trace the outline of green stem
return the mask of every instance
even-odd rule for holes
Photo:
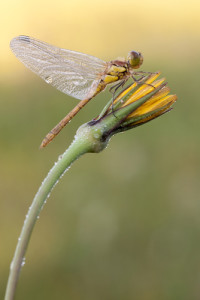
[[[77,135],[69,148],[65,151],[63,155],[59,157],[58,162],[54,164],[53,168],[50,171],[40,187],[30,207],[23,226],[18,242],[15,252],[13,260],[10,267],[10,272],[8,280],[6,292],[5,296],[5,300],[13,300],[15,295],[16,288],[21,268],[23,266],[25,253],[30,239],[32,231],[36,222],[40,212],[48,197],[61,176],[67,171],[72,163],[82,155],[89,152],[95,152],[92,148],[91,139],[87,138],[77,138]]]

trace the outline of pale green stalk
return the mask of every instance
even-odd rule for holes
[[[5,300],[13,300],[15,295],[16,288],[21,268],[23,266],[25,253],[31,236],[32,231],[42,208],[50,194],[50,193],[58,181],[61,176],[68,170],[72,163],[85,153],[94,152],[100,152],[107,144],[99,141],[99,139],[96,139],[95,135],[96,133],[98,137],[98,132],[91,130],[90,126],[83,125],[78,130],[74,140],[68,149],[59,158],[50,171],[40,187],[32,203],[26,216],[24,224],[20,235],[12,262],[10,268],[10,270],[5,297]]]

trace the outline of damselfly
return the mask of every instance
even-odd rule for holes
[[[134,71],[138,69],[143,62],[143,58],[141,52],[132,51],[128,53],[127,60],[121,59],[106,62],[93,56],[69,50],[59,48],[33,38],[26,36],[20,36],[13,39],[10,44],[11,49],[19,60],[27,67],[38,75],[48,83],[64,93],[81,100],[75,108],[49,132],[42,142],[41,148],[45,147],[61,130],[79,111],[83,107],[95,96],[100,92],[105,89],[106,86],[115,82],[111,89],[115,91],[127,81],[131,77],[136,80],[135,76],[139,75],[141,80],[144,76],[144,74],[150,72]]]

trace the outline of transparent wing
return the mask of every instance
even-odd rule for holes
[[[97,86],[100,78],[106,67],[106,63],[100,59],[89,55],[69,50],[59,48],[27,36],[20,36],[13,39],[10,44],[11,49],[19,60],[27,67],[38,75],[48,83],[64,93],[81,100],[86,98],[89,92],[91,92],[91,86]],[[94,84],[96,80],[97,84]]]

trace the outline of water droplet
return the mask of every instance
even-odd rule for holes
[[[12,259],[10,266],[10,270],[14,269],[13,268],[14,263]]]
[[[98,133],[94,133],[94,136],[97,140],[99,138],[99,134]]]
[[[21,266],[23,267],[25,264],[25,258],[23,258],[22,261]]]
[[[50,84],[54,81],[53,80],[51,76],[47,76],[45,79],[46,83]]]

